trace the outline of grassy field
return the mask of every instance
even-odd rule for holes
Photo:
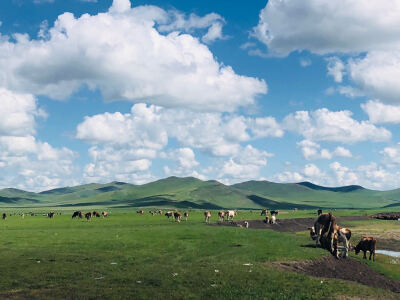
[[[268,262],[277,261],[312,259],[328,254],[324,250],[307,247],[312,242],[306,232],[294,233],[281,233],[271,230],[254,230],[241,228],[205,225],[201,211],[192,211],[188,222],[176,223],[163,216],[139,215],[132,210],[121,210],[113,209],[108,219],[72,220],[69,211],[64,211],[63,215],[50,219],[42,216],[10,217],[0,223],[0,243],[2,274],[0,278],[0,298],[63,298],[162,299],[202,299],[206,298],[219,299],[325,299],[341,297],[395,299],[399,296],[390,292],[336,279],[322,280],[269,267]],[[400,279],[400,268],[385,256],[377,255],[377,261],[371,266],[395,279]],[[292,211],[286,214],[282,214],[282,218],[304,217],[316,216],[314,211]],[[240,212],[238,217],[242,219],[261,219],[258,213]],[[364,221],[353,224],[363,230],[368,230],[369,223]],[[365,214],[361,211],[339,211],[335,214]],[[217,214],[213,211],[213,223]]]

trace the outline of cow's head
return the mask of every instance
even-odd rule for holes
[[[316,232],[314,227],[308,227],[308,230],[310,230],[310,237],[313,239],[311,240],[316,240],[318,236]]]

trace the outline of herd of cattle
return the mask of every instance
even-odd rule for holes
[[[350,247],[350,241],[352,234],[349,228],[342,227],[337,224],[335,216],[330,213],[323,213],[320,209],[317,211],[318,217],[313,226],[309,227],[311,239],[315,241],[315,248],[319,244],[324,248],[328,250],[338,259],[341,252],[346,259],[350,250],[354,249],[356,254],[363,250],[363,258],[366,259],[366,252],[370,252],[369,260],[375,260],[375,253],[377,242],[374,237],[362,237],[356,247]],[[81,219],[84,217],[89,221],[92,217],[103,218],[109,217],[106,211],[100,213],[96,211],[84,213],[80,211],[75,211],[72,215],[72,219],[77,218]],[[276,224],[279,211],[263,209],[260,216],[265,216],[264,222],[270,224]],[[228,221],[232,222],[234,218],[237,214],[237,210],[222,210],[218,212],[218,218],[219,222]],[[176,211],[168,211],[164,214],[169,218],[173,218],[177,222],[181,222],[183,216],[187,222],[190,213],[186,211],[183,213]],[[211,211],[208,210],[204,212],[205,223],[209,223],[211,218]],[[162,215],[162,210],[148,211],[153,216],[157,214]],[[50,212],[42,215],[52,219],[56,212]],[[249,222],[245,221],[243,226],[249,229]],[[143,215],[145,210],[138,210],[137,213]],[[7,217],[7,214],[3,213],[2,218],[4,221]],[[35,213],[29,211],[29,215],[35,216]],[[24,218],[25,214],[21,212],[20,216]],[[269,212],[271,217],[267,216]],[[237,226],[243,227],[242,224]],[[342,246],[338,245],[342,242]],[[56,214],[61,215],[61,213]]]
[[[310,231],[311,238],[316,241],[315,247],[317,247],[319,242],[322,247],[328,250],[337,258],[339,258],[339,253],[341,249],[343,252],[343,256],[345,259],[348,255],[349,250],[354,249],[356,254],[363,250],[363,258],[366,259],[366,254],[368,250],[370,253],[369,259],[370,261],[372,256],[374,261],[377,241],[374,237],[362,237],[356,247],[350,249],[351,230],[347,228],[342,227],[337,224],[336,219],[331,213],[322,213],[322,210],[318,210],[318,217],[313,226],[308,228]],[[343,246],[339,246],[339,242],[343,244]]]

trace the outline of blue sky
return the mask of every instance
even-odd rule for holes
[[[279,182],[309,181],[328,186],[358,184],[375,189],[390,189],[399,187],[400,146],[398,128],[400,120],[400,5],[396,0],[376,1],[351,0],[340,2],[308,0],[304,1],[287,0],[251,1],[245,5],[237,0],[227,5],[226,1],[32,0],[7,0],[0,3],[0,167],[0,187],[14,187],[37,191],[61,186],[118,180],[140,184],[168,176],[193,176],[203,179],[216,179],[228,184],[250,180],[267,180]]]

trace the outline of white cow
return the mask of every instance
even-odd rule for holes
[[[232,221],[237,214],[237,210],[229,210],[225,212],[226,215],[228,220]]]

